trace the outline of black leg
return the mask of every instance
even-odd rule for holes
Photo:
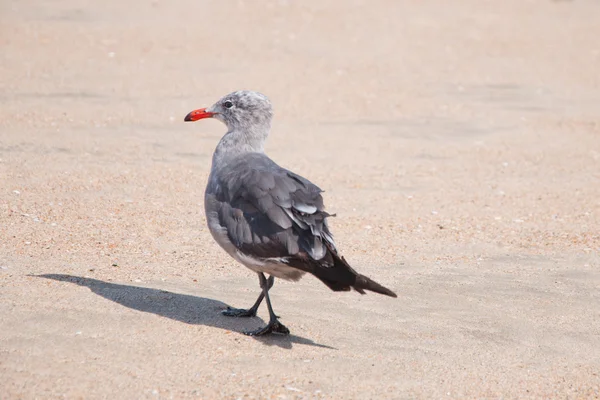
[[[268,292],[272,284],[273,276],[270,276],[268,281],[265,277],[263,273],[259,273],[259,277],[263,291],[264,296],[266,299],[270,319],[268,324],[264,327],[253,331],[247,331],[243,333],[250,336],[259,336],[271,333],[286,335],[290,333],[288,328],[286,327],[278,321],[278,318],[273,311],[271,303]],[[269,281],[271,281],[271,283],[269,286]]]
[[[222,311],[222,314],[226,316],[237,317],[252,317],[256,316],[257,311],[265,296],[263,281],[264,279],[268,287],[267,286],[267,291],[273,286],[275,277],[271,276],[267,279],[265,279],[263,274],[259,272],[259,280],[260,286],[262,290],[258,298],[254,304],[250,309],[240,309],[229,307],[225,310]]]

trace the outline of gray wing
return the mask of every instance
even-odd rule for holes
[[[318,261],[327,258],[328,248],[335,250],[335,245],[331,234],[327,226],[326,218],[330,216],[324,209],[321,189],[306,179],[279,166],[262,154],[250,154],[238,159],[223,169],[219,175],[219,189],[215,195],[221,205],[218,213],[220,225],[225,227],[230,241],[245,254],[260,259],[288,259],[293,258]]]
[[[273,260],[314,275],[334,291],[348,291],[352,288],[362,294],[367,290],[394,297],[395,293],[367,277],[356,272],[337,251],[326,221],[330,214],[325,212],[320,188],[300,176],[280,167],[267,157],[261,154],[246,154],[223,168],[218,174],[218,180],[214,194],[218,203],[217,212],[220,225],[225,228],[230,242],[245,255],[262,260]]]

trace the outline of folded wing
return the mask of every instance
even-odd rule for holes
[[[280,167],[263,154],[252,153],[236,159],[220,171],[216,199],[220,205],[218,212],[219,222],[226,230],[230,242],[245,255],[268,262],[279,262],[300,270],[312,273],[333,290],[342,291],[353,288],[363,294],[365,289],[396,297],[392,292],[352,269],[338,253],[331,233],[327,225],[327,219],[330,215],[325,210],[320,188],[301,176]]]

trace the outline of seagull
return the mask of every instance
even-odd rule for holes
[[[367,290],[396,298],[395,293],[367,277],[356,272],[339,253],[327,223],[327,218],[333,215],[326,212],[320,188],[303,177],[278,165],[264,153],[264,144],[270,132],[273,113],[272,104],[266,96],[254,91],[242,90],[226,95],[210,107],[197,109],[188,114],[183,121],[195,121],[207,118],[214,118],[226,124],[227,131],[218,144],[213,154],[211,170],[205,192],[205,211],[208,227],[215,241],[235,260],[258,274],[261,292],[255,303],[248,309],[228,308],[221,313],[231,317],[255,317],[262,300],[266,299],[269,315],[269,323],[260,329],[242,332],[253,337],[269,334],[289,335],[289,329],[282,324],[273,310],[268,293],[276,278],[297,282],[306,272],[313,275],[334,291],[349,291],[353,289],[362,295]]]

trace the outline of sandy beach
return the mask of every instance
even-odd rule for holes
[[[592,0],[421,1],[118,1],[103,2],[2,0],[0,12],[0,399],[319,399],[600,398],[600,3]],[[240,332],[263,325],[268,316],[264,306],[256,319],[230,319],[219,313],[228,306],[249,307],[260,291],[255,274],[228,257],[214,242],[206,226],[203,196],[213,150],[226,128],[215,119],[184,124],[184,115],[238,89],[258,90],[271,98],[276,115],[267,150],[275,161],[322,186],[338,248],[354,268],[399,293],[397,299],[374,294],[334,293],[311,275],[296,284],[277,280],[270,294],[276,311],[292,335],[252,338]]]

